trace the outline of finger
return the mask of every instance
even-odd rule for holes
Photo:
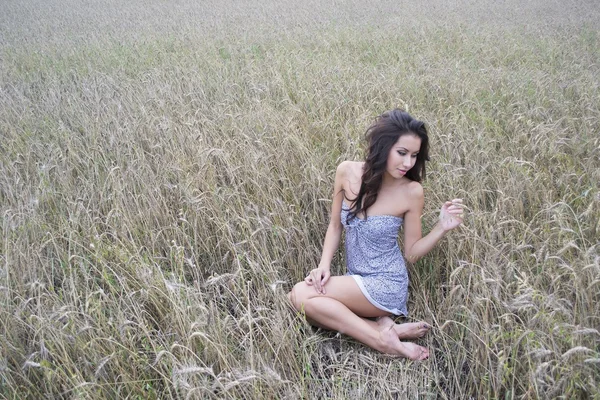
[[[462,203],[463,201],[463,199],[455,199],[451,200],[451,203]]]
[[[460,214],[464,213],[464,210],[460,209],[452,209],[454,210],[449,210],[448,212],[453,215]]]
[[[313,280],[315,288],[316,291],[320,293],[321,293],[321,280],[316,277]]]
[[[328,281],[329,277],[329,275],[327,274],[325,274],[321,277],[320,282],[320,289],[322,294],[326,294],[326,290],[325,286]]]
[[[312,285],[317,293],[320,293],[320,282],[318,280],[314,279],[313,275],[311,273],[311,279]]]

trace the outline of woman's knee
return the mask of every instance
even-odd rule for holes
[[[307,285],[304,281],[300,281],[302,282],[297,283],[288,294],[288,297],[293,306],[299,311],[303,308],[303,304],[309,299],[311,298],[310,294],[310,290],[315,290],[311,286]]]

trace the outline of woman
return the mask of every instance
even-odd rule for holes
[[[325,239],[320,263],[303,281],[296,284],[288,296],[296,309],[304,312],[309,322],[314,325],[346,334],[379,351],[416,360],[426,359],[429,355],[428,349],[402,340],[423,337],[431,327],[425,322],[395,324],[390,315],[406,315],[408,276],[404,260],[396,240],[400,227],[404,223],[404,254],[412,264],[429,252],[446,233],[462,224],[463,208],[461,199],[446,202],[441,209],[439,221],[430,233],[422,237],[420,219],[424,203],[422,186],[419,182],[425,178],[425,162],[428,158],[428,137],[424,123],[413,118],[403,110],[395,109],[382,114],[367,131],[368,148],[365,162],[344,161],[339,165],[336,172],[331,216]],[[346,230],[345,246],[348,274],[343,276],[330,276],[330,264],[340,242],[342,229]]]

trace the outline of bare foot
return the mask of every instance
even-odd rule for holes
[[[429,352],[427,348],[408,342],[401,342],[398,338],[392,326],[388,328],[380,331],[381,338],[384,346],[384,352],[388,354],[395,355],[411,359],[412,360],[426,360],[429,356]]]
[[[407,358],[415,361],[419,361],[428,359],[429,355],[429,350],[426,348],[410,342],[399,342],[402,348],[403,348],[402,353],[404,354],[408,354]]]
[[[379,317],[376,321],[379,326],[379,331],[381,331],[386,328],[388,328],[391,326],[395,325],[394,321],[389,317],[387,316],[382,316],[384,317]]]
[[[422,321],[420,322],[410,323],[396,324],[394,328],[397,334],[399,339],[413,339],[420,338],[427,334],[432,326]]]
[[[378,319],[377,322],[380,330],[388,328],[391,326],[393,326],[398,338],[401,339],[415,339],[423,337],[426,333],[430,330],[431,326],[425,322],[421,321],[421,322],[410,323],[396,324],[394,322],[390,317],[385,316]]]

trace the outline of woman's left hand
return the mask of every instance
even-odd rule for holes
[[[441,226],[444,231],[448,231],[453,229],[459,226],[463,221],[464,212],[463,209],[462,199],[454,199],[454,200],[445,202],[441,209],[439,218],[439,222]]]

